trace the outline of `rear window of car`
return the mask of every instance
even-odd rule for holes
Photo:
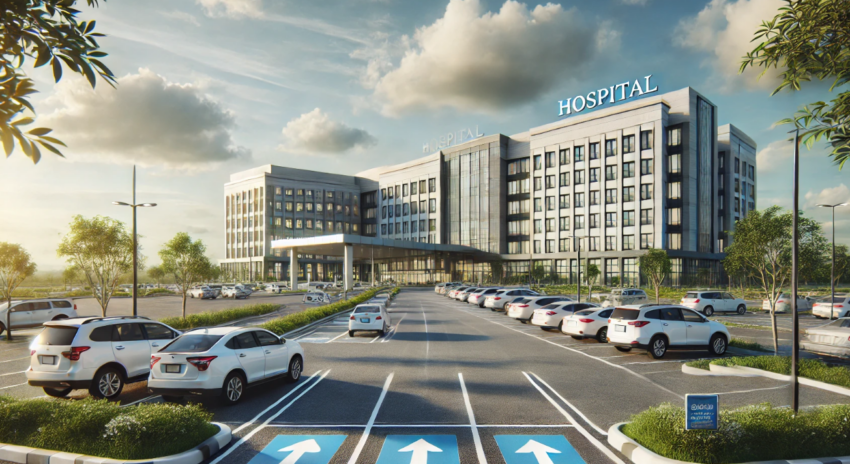
[[[590,315],[594,313],[596,311],[594,310],[581,310],[574,313],[577,315]]]
[[[41,345],[64,346],[71,345],[77,332],[78,328],[76,327],[54,326],[47,326],[40,334],[34,344]]]
[[[685,296],[684,298],[687,299],[695,299],[699,298],[699,294],[695,292],[688,292]]]
[[[218,342],[222,337],[222,335],[196,334],[188,334],[180,337],[164,347],[160,352],[203,352],[208,350]]]
[[[524,303],[528,302],[529,298],[522,297],[518,297],[511,302],[514,303]]]
[[[639,310],[623,308],[616,308],[613,312],[611,316],[612,319],[632,320],[636,320],[638,317],[640,312]]]
[[[380,307],[376,306],[362,306],[355,308],[354,314],[355,313],[369,313],[380,312]]]
[[[539,309],[557,309],[562,304],[558,303],[554,303],[543,306],[542,308]]]
[[[54,308],[71,308],[72,306],[71,302],[62,300],[58,301],[53,301],[52,304]]]

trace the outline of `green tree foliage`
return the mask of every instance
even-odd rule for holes
[[[850,0],[785,0],[786,4],[772,20],[763,22],[752,41],[759,43],[745,58],[741,66],[741,72],[748,67],[762,67],[766,71],[771,68],[782,69],[781,80],[773,95],[784,89],[799,91],[802,83],[814,79],[832,81],[830,91],[846,86],[850,79]],[[779,121],[783,124],[793,123],[797,127],[803,129],[802,140],[810,149],[814,142],[823,139],[831,143],[833,147],[831,155],[841,169],[850,156],[850,90],[845,90],[829,103],[820,101],[807,105],[790,118]]]
[[[70,224],[70,230],[63,239],[57,250],[58,256],[66,258],[69,263],[83,273],[94,297],[102,308],[102,317],[106,316],[108,305],[122,276],[132,270],[133,239],[123,223],[108,217],[97,216],[89,220],[78,214]]]
[[[167,274],[171,274],[180,288],[182,299],[182,318],[186,318],[186,302],[189,289],[194,284],[210,277],[216,268],[205,255],[206,247],[201,240],[193,241],[187,233],[179,232],[158,252],[162,262],[162,268]]]
[[[96,39],[104,35],[94,31],[95,21],[78,21],[79,10],[74,9],[77,0],[11,0],[2,2],[0,24],[2,31],[3,52],[0,56],[0,135],[7,157],[11,154],[17,144],[35,164],[42,158],[39,146],[58,155],[63,156],[56,145],[66,146],[63,142],[49,135],[52,129],[40,127],[26,131],[24,127],[34,123],[35,110],[29,99],[32,94],[37,92],[34,82],[23,69],[27,59],[34,60],[34,68],[50,65],[56,82],[61,79],[64,68],[85,76],[91,86],[95,87],[97,74],[112,86],[116,83],[112,72],[99,60],[107,55],[100,50]],[[89,6],[98,6],[98,0],[85,0]]]
[[[600,275],[601,273],[600,269],[594,264],[589,264],[586,269],[585,276],[585,280],[587,284],[588,288],[587,299],[586,301],[590,302],[590,299],[592,291],[592,287]]]
[[[799,262],[798,269],[798,274],[800,281],[806,284],[817,281],[822,268],[830,262],[830,258],[831,248],[830,243],[823,234],[821,223],[802,216],[802,212],[799,221],[800,247],[798,258]]]
[[[656,303],[660,303],[660,289],[664,279],[672,272],[672,265],[666,250],[660,249],[650,248],[645,255],[640,256],[639,261],[640,270],[647,278],[655,289]]]
[[[498,284],[502,283],[504,272],[504,262],[499,258],[490,263],[491,273],[492,277],[492,281]]]
[[[0,295],[7,303],[7,308],[11,307],[12,297],[12,292],[28,277],[32,276],[36,270],[36,264],[32,262],[29,253],[18,244],[0,242]],[[0,323],[0,334],[2,334],[4,326],[7,331],[6,341],[12,341],[11,318],[11,311],[6,311],[6,318],[5,322]]]
[[[538,264],[532,268],[531,274],[530,276],[533,281],[539,284],[540,281],[546,277],[546,271],[543,265]]]
[[[147,276],[152,279],[158,284],[162,282],[166,275],[166,273],[162,266],[153,266],[147,269]]]

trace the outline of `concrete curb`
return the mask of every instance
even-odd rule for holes
[[[721,366],[710,364],[710,371],[721,375],[725,375],[747,377],[755,377],[759,376],[781,381],[791,381],[790,375],[785,375],[743,366],[732,366],[734,367]],[[800,384],[828,391],[846,396],[850,396],[850,389],[843,387],[803,377],[797,377]]]
[[[194,448],[179,454],[144,460],[118,460],[100,457],[32,448],[21,446],[0,444],[0,460],[23,464],[121,464],[125,463],[148,464],[198,464],[212,457],[231,441],[232,436],[230,428],[224,424],[213,422],[220,429],[218,433]]]
[[[635,441],[624,434],[621,430],[621,427],[628,423],[624,422],[613,425],[608,432],[608,443],[618,451],[620,452],[635,464],[698,464],[666,458],[657,454],[642,446]],[[789,460],[756,461],[745,464],[850,464],[850,456],[844,457],[826,457]]]
[[[722,374],[713,373],[708,370],[693,367],[683,364],[681,369],[683,373],[691,375],[700,376],[721,376]]]

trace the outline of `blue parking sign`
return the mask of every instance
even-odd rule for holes
[[[543,463],[560,464],[585,464],[585,462],[564,436],[560,435],[496,435],[494,437],[507,464],[539,464]]]
[[[347,435],[315,435],[311,436],[299,435],[279,435],[272,440],[262,451],[251,460],[248,464],[327,464],[333,457],[345,439]]]
[[[460,464],[456,435],[388,435],[385,440],[376,464],[425,464],[429,462],[443,464]]]
[[[704,395],[686,394],[686,430],[695,430],[699,429],[706,430],[716,430],[718,427],[718,406],[719,404],[718,395]]]

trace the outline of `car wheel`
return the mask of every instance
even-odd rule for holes
[[[240,401],[243,396],[245,386],[245,382],[241,374],[235,373],[230,373],[226,378],[223,385],[222,398],[225,404],[230,405],[234,405]]]
[[[355,332],[356,331],[350,330],[349,330],[349,337],[353,337]]]
[[[596,337],[599,343],[606,343],[608,342],[607,333],[608,328],[606,327],[602,327],[598,332]]]
[[[571,335],[572,338],[576,340],[582,340],[583,338],[584,337],[573,335]]]
[[[629,352],[633,349],[631,347],[615,346],[616,350],[617,350],[621,352]]]
[[[386,323],[385,322],[383,328],[382,332],[384,336],[385,335],[389,333],[390,329],[390,327],[386,325]]]
[[[0,335],[2,335],[5,331],[6,329],[4,324],[0,323]]]
[[[112,400],[119,396],[124,387],[124,380],[122,375],[115,367],[105,367],[98,371],[95,375],[92,383],[88,392],[95,398]]]
[[[72,390],[72,388],[59,389],[55,388],[43,387],[43,390],[46,395],[57,398],[63,398],[67,397]]]
[[[737,314],[742,315],[744,315],[746,312],[746,306],[744,305],[739,305],[737,309]]]
[[[563,321],[559,322],[557,329],[558,332],[562,332],[563,325]]]
[[[713,315],[714,313],[713,307],[709,306],[706,306],[703,311],[703,314],[707,317],[709,317]]]
[[[190,296],[190,298],[194,299],[195,298],[193,294],[188,295]]]
[[[711,337],[709,344],[709,352],[716,356],[721,356],[726,352],[727,348],[727,340],[722,334],[716,334]]]
[[[301,377],[303,370],[303,362],[301,356],[297,355],[291,359],[289,365],[289,369],[287,375],[287,381],[291,383],[297,382]]]
[[[667,349],[667,343],[666,339],[660,336],[655,336],[650,342],[650,348],[649,352],[650,356],[654,359],[659,359],[663,357],[666,353]]]

